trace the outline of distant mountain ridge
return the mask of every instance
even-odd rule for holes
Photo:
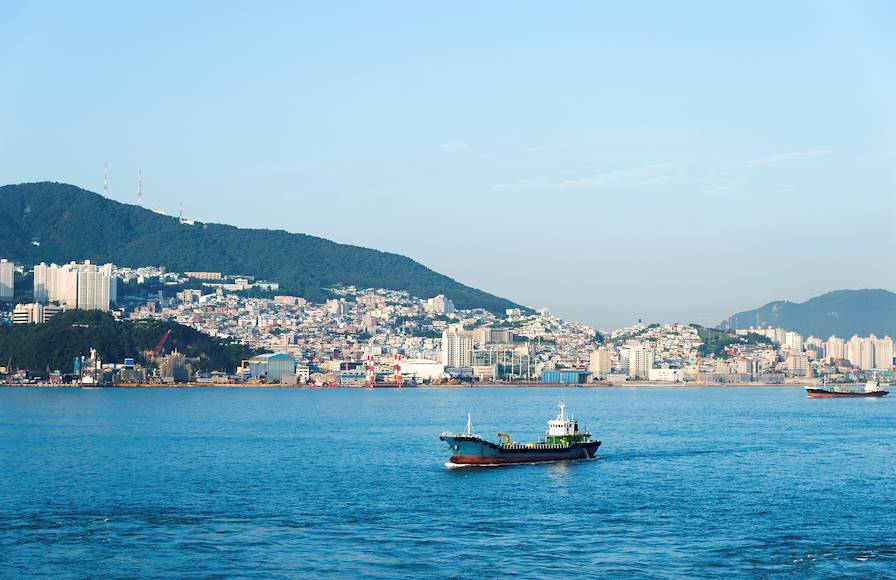
[[[279,283],[283,291],[318,301],[328,296],[325,288],[342,285],[403,290],[422,298],[445,294],[460,308],[480,307],[496,312],[520,306],[508,300],[462,284],[401,255],[333,242],[322,238],[278,230],[245,229],[219,224],[182,225],[177,218],[162,215],[139,206],[124,204],[71,185],[52,182],[0,186],[0,257],[28,264],[88,259],[97,262],[111,262],[124,266],[163,265],[173,271],[216,271],[254,276]]]
[[[860,290],[841,290],[830,292],[801,303],[782,301],[771,302],[757,309],[735,314],[721,324],[725,328],[746,328],[752,326],[766,326],[781,327],[807,336],[811,335],[822,338],[832,335],[848,338],[854,335],[867,336],[871,334],[896,336],[896,293],[881,289],[864,289]]]

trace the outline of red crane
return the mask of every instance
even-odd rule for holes
[[[153,358],[159,354],[168,338],[172,335],[172,329],[168,329],[164,334],[155,346],[150,352],[151,358]]]

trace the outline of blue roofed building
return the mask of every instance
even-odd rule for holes
[[[591,373],[586,370],[562,369],[555,370],[543,370],[541,374],[541,381],[544,383],[567,384],[581,384],[588,383]]]

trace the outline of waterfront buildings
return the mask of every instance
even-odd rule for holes
[[[159,363],[158,370],[159,376],[164,383],[177,383],[188,382],[192,375],[192,369],[186,357],[176,349],[168,355],[162,358]]]
[[[247,361],[248,374],[248,378],[262,381],[267,383],[280,384],[294,384],[297,382],[296,369],[296,360],[292,355],[285,353],[269,353],[253,357]]]
[[[683,369],[665,368],[653,368],[648,371],[648,380],[655,382],[661,382],[676,383],[683,382],[685,377]]]
[[[15,271],[14,264],[4,259],[0,259],[0,301],[12,301],[14,297],[14,284]]]
[[[440,362],[422,358],[413,358],[411,359],[406,359],[401,362],[401,373],[414,379],[420,382],[430,382],[441,379],[444,375],[445,371],[445,366]]]
[[[642,345],[638,345],[628,349],[628,373],[630,377],[645,379],[649,379],[649,372],[653,367],[655,359],[655,349]]]
[[[702,383],[753,381],[781,382],[785,377],[804,379],[808,373],[842,376],[845,380],[864,380],[871,371],[885,373],[893,367],[893,340],[889,337],[818,338],[779,328],[737,329],[735,335],[687,324],[639,324],[598,335],[593,327],[551,315],[546,309],[535,313],[514,307],[501,314],[478,309],[458,309],[442,294],[425,300],[403,292],[379,288],[329,287],[334,297],[321,305],[295,296],[249,297],[228,282],[240,278],[238,288],[246,288],[249,278],[213,273],[198,281],[161,267],[118,268],[94,266],[88,262],[61,266],[40,264],[34,268],[36,305],[22,305],[5,317],[21,323],[35,323],[52,315],[54,302],[73,307],[109,308],[113,302],[113,280],[128,280],[127,303],[119,307],[126,318],[176,321],[205,333],[272,354],[244,366],[238,375],[258,382],[334,384],[364,384],[372,371],[377,377],[394,377],[398,365],[405,380],[419,382],[486,380],[550,380],[581,382],[583,371],[591,378],[616,383],[631,379],[675,383],[698,381]],[[173,359],[174,371],[166,368],[164,380],[182,380],[188,360]],[[753,333],[771,338],[772,343],[757,340]],[[140,286],[146,282],[146,292],[141,295]],[[220,280],[228,283],[207,286]],[[106,306],[106,278],[109,298]]]
[[[604,379],[610,374],[612,367],[612,360],[613,352],[611,348],[607,346],[602,346],[597,348],[590,354],[588,370],[592,373],[593,378],[600,380]]]
[[[541,373],[541,381],[545,383],[566,384],[584,384],[588,382],[591,373],[586,370],[568,369],[557,369],[555,370],[543,370]]]

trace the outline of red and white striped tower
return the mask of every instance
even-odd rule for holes
[[[376,378],[374,360],[373,355],[367,355],[365,365],[367,377],[367,382],[371,385],[375,384]]]
[[[401,384],[403,380],[401,372],[401,365],[402,355],[397,354],[394,356],[393,373],[393,381],[398,384]]]

